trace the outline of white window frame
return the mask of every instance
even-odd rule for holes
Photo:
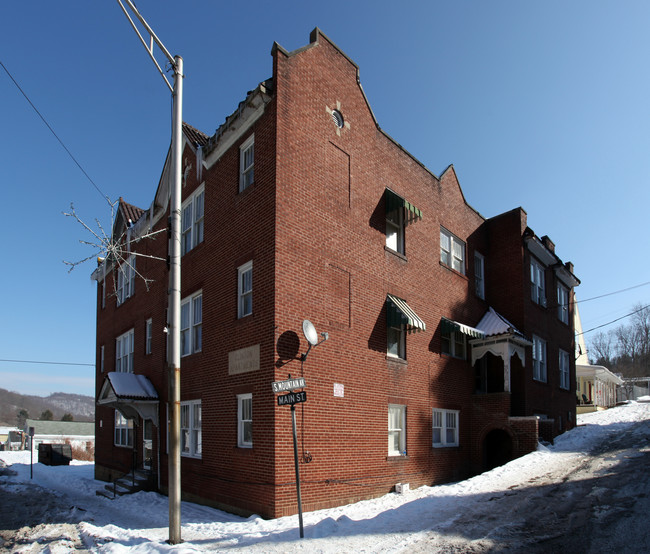
[[[136,256],[131,254],[117,270],[117,285],[116,289],[117,305],[121,305],[127,299],[133,296],[135,291],[136,260]]]
[[[238,318],[242,318],[251,315],[253,311],[253,262],[252,260],[239,267],[237,271],[238,275],[237,301],[238,311]],[[246,282],[248,273],[250,273],[250,278],[249,282]]]
[[[254,183],[254,133],[240,146],[240,165],[239,188],[240,193]]]
[[[202,458],[202,407],[201,400],[181,401],[181,455],[187,457],[198,458]]]
[[[202,351],[202,291],[199,291],[187,297],[181,301],[181,327],[180,331],[181,347],[181,357],[187,356]]]
[[[181,209],[181,255],[184,255],[194,248],[204,240],[204,219],[205,197],[205,189],[203,183],[183,203]]]
[[[388,456],[406,456],[406,405],[392,404],[388,404]],[[394,447],[397,443],[397,449]]]
[[[246,393],[237,395],[237,443],[239,448],[253,448],[252,431],[253,422],[252,405],[252,393]]]
[[[130,329],[130,330],[116,338],[115,359],[115,371],[117,372],[134,373],[134,329]]]
[[[534,380],[546,383],[547,381],[547,342],[535,335],[533,335],[533,350],[532,354],[533,364],[533,378]]]
[[[133,420],[124,418],[124,416],[117,410],[115,410],[114,425],[114,445],[121,447],[133,447]]]
[[[452,357],[460,359],[466,359],[467,355],[467,344],[466,335],[458,331],[453,331],[447,332],[443,331],[441,334],[441,352]]]
[[[147,318],[145,325],[145,354],[148,355],[152,353],[152,318]]]
[[[569,353],[561,349],[559,351],[559,364],[560,384],[560,388],[566,390],[570,390],[570,362]]]
[[[565,324],[569,324],[569,289],[563,283],[557,283],[557,288],[558,319]]]
[[[485,259],[483,255],[478,252],[475,252],[474,266],[475,292],[478,297],[485,300]]]
[[[403,255],[405,255],[405,236],[404,213],[404,209],[397,209],[386,215],[386,246],[390,249]]]
[[[434,408],[432,411],[432,445],[434,448],[449,447],[454,447],[459,446],[459,410],[447,410]]]
[[[406,358],[406,330],[400,327],[387,327],[387,356],[405,360]]]
[[[535,259],[531,257],[530,269],[531,267],[531,297],[532,301],[542,306],[546,307],[545,267]]]
[[[440,227],[440,259],[441,263],[455,270],[464,275],[465,273],[465,242],[461,240],[452,233],[443,227]]]

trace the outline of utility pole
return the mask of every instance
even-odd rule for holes
[[[180,407],[180,327],[181,243],[180,239],[181,221],[181,190],[183,61],[180,56],[172,57],[130,0],[124,0],[128,7],[144,27],[149,36],[149,43],[146,42],[121,0],[116,0],[119,4],[150,56],[171,92],[173,100],[172,145],[172,185],[170,199],[170,219],[171,231],[169,252],[170,260],[169,274],[168,325],[169,348],[168,353],[169,411],[171,417],[169,437],[168,472],[169,526],[169,543],[173,545],[181,542],[181,521],[180,512],[181,490]],[[155,58],[153,49],[155,43],[174,70],[174,85],[172,86]]]

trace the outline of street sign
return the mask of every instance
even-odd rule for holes
[[[272,383],[273,392],[277,393],[296,390],[296,389],[305,388],[305,380],[302,376],[298,378],[294,378],[282,381],[277,381]]]
[[[297,403],[301,403],[306,402],[307,397],[305,390],[300,392],[293,392],[283,395],[277,397],[277,403],[279,406],[288,405],[292,406]]]

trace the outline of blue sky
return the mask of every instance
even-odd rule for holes
[[[253,87],[272,74],[270,50],[274,41],[290,51],[308,44],[310,31],[318,25],[360,68],[361,82],[380,126],[437,175],[453,163],[468,203],[487,218],[521,205],[528,212],[528,223],[538,236],[550,235],[562,260],[572,262],[582,283],[577,290],[584,329],[590,329],[630,313],[636,303],[650,304],[650,286],[586,301],[649,281],[648,219],[650,168],[650,80],[648,68],[650,4],[642,1],[609,2],[594,0],[532,2],[508,1],[355,2],[261,1],[241,2],[138,0],[138,8],[170,51],[184,58],[184,120],[210,135]],[[57,391],[94,395],[94,369],[84,364],[94,364],[96,284],[89,277],[95,265],[91,261],[69,272],[63,260],[78,261],[94,253],[78,241],[92,239],[77,222],[61,214],[73,203],[78,214],[96,230],[95,218],[109,231],[110,208],[0,67],[0,155],[5,211],[0,221],[5,270],[0,273],[1,290],[5,290],[0,326],[0,387],[41,396]],[[131,203],[147,209],[153,197],[171,137],[171,97],[116,1],[38,1],[4,3],[0,41],[0,59],[95,184],[113,201],[121,196]],[[10,362],[6,360],[63,362],[63,365]]]

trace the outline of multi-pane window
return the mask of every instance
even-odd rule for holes
[[[546,342],[540,338],[534,335],[533,338],[533,378],[538,381],[547,382],[547,365]]]
[[[117,303],[118,306],[134,294],[136,269],[136,259],[135,255],[130,255],[118,269],[117,272],[117,285],[116,289]]]
[[[558,317],[563,323],[568,324],[569,322],[569,289],[562,284],[558,282],[557,289]]]
[[[252,447],[253,443],[252,436],[252,393],[248,393],[237,395],[238,409],[238,446],[248,448]]]
[[[238,319],[246,316],[252,314],[253,286],[253,262],[250,261],[238,268]]]
[[[459,442],[459,431],[458,427],[459,411],[455,410],[449,410],[433,409],[432,428],[432,447],[443,447],[458,446]]]
[[[466,335],[458,331],[447,331],[443,330],[441,336],[441,352],[454,357],[464,359],[466,358]]]
[[[395,456],[406,455],[406,406],[391,404],[388,407],[388,456]]]
[[[244,142],[240,148],[240,171],[239,192],[241,192],[251,185],[254,181],[254,135],[253,135]]]
[[[386,246],[394,251],[405,254],[404,242],[404,211],[401,209],[396,209],[386,215]]]
[[[150,318],[146,320],[145,329],[145,354],[152,354],[152,319]]]
[[[133,420],[124,418],[124,416],[117,410],[115,410],[114,429],[114,444],[118,446],[132,447],[133,443]]]
[[[564,389],[569,390],[570,386],[570,361],[568,352],[559,349],[559,361],[560,383],[560,387]]]
[[[181,303],[181,327],[180,331],[181,347],[181,356],[186,356],[201,351],[202,347],[202,292],[200,291],[193,295],[184,299]]]
[[[483,256],[479,253],[475,251],[474,268],[475,288],[475,292],[478,297],[485,300],[485,260]]]
[[[116,338],[116,350],[115,371],[120,372],[133,373],[134,370],[133,366],[134,350],[134,330],[132,329]]]
[[[544,267],[536,260],[531,258],[531,297],[534,302],[543,306],[546,306],[546,293],[545,288]]]
[[[201,400],[193,401],[181,402],[181,411],[180,415],[181,423],[181,454],[185,456],[196,457],[201,457],[202,451],[202,433],[201,429],[202,425],[201,404]]]
[[[203,241],[204,231],[204,188],[202,185],[183,203],[181,213],[181,254],[183,255]]]
[[[450,267],[460,273],[465,274],[465,243],[459,239],[447,230],[441,227],[440,232],[440,262]]]
[[[406,359],[406,350],[405,346],[406,340],[406,331],[400,327],[387,327],[387,356]]]

